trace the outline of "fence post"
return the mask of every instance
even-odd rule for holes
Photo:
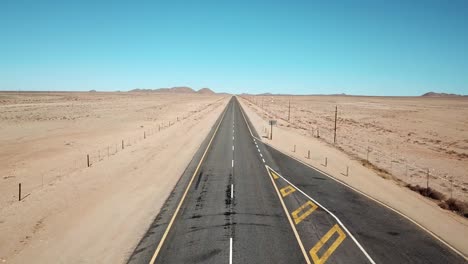
[[[124,140],[122,140],[122,151],[124,148]]]
[[[429,169],[427,169],[427,189],[429,189]]]
[[[325,163],[321,165],[327,167],[327,157],[325,157]]]
[[[19,200],[17,201],[21,201],[21,183],[19,183]]]
[[[450,190],[450,199],[454,198],[453,197],[453,176],[452,176],[450,181],[451,185]]]
[[[308,159],[310,159],[310,150],[308,150]]]
[[[294,152],[296,152],[296,145],[294,145],[293,153]]]
[[[90,163],[89,154],[87,154],[87,167],[90,167]]]
[[[367,152],[366,161],[369,162],[369,155],[370,149],[368,145],[367,150]]]

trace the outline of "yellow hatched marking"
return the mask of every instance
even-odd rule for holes
[[[282,197],[286,197],[287,196],[297,190],[293,188],[293,187],[289,185],[285,187],[280,190],[280,191],[282,195]]]
[[[300,223],[302,221],[314,211],[319,207],[314,203],[312,201],[308,201],[303,205],[301,206],[293,212],[292,213],[293,218],[296,225]]]
[[[276,173],[272,172],[271,173],[271,174],[274,179],[278,179],[279,177]]]
[[[346,237],[345,233],[342,230],[338,225],[339,224],[335,224],[320,240],[309,252],[311,256],[314,263],[317,264],[323,264],[342,242]],[[317,253],[330,238],[334,233],[338,233],[338,237],[326,251],[320,258],[317,254]]]

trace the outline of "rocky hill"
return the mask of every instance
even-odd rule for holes
[[[428,92],[420,96],[425,97],[456,97],[461,96],[463,95],[456,94],[444,93]]]
[[[139,89],[139,88],[128,91],[131,92],[147,92],[166,93],[189,93],[208,94],[215,94],[215,92],[208,88],[203,88],[197,91],[189,87],[182,86],[182,87],[163,88],[153,89]]]

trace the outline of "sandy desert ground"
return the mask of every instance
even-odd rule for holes
[[[267,113],[243,97],[240,101],[247,115],[258,132],[263,142],[302,162],[327,175],[331,178],[380,203],[403,215],[457,251],[462,255],[468,255],[468,245],[465,240],[468,235],[468,222],[466,218],[456,213],[440,208],[437,201],[427,198],[407,188],[399,181],[388,180],[390,177],[382,177],[381,172],[369,166],[363,166],[362,160],[352,156],[320,138],[312,137],[301,129],[294,128],[279,120],[280,126],[273,127],[274,134],[273,139],[268,138],[270,128],[267,122],[272,118],[271,114]]]
[[[169,194],[201,143],[227,103],[229,96],[190,94],[133,93],[0,93],[0,262],[19,263],[34,261],[44,263],[86,263],[93,262],[110,263],[123,262],[139,240]],[[18,186],[21,182],[23,200],[18,203]],[[87,168],[87,155],[90,155],[91,167]]]
[[[335,106],[338,106],[337,133],[337,146],[350,155],[364,160],[368,158],[371,163],[405,183],[418,184],[425,187],[427,183],[427,170],[429,170],[429,186],[442,192],[448,197],[452,196],[468,202],[468,98],[464,97],[445,98],[405,97],[369,97],[347,96],[254,96],[246,98],[265,111],[258,111],[265,118],[279,119],[278,125],[304,135],[317,137],[318,132],[321,139],[332,144],[333,136]],[[291,102],[290,119],[288,123],[288,114],[289,102]]]

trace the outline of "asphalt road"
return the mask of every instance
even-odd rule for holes
[[[467,263],[464,259],[432,236],[401,216],[307,166],[262,143],[234,97],[230,102],[184,173],[161,211],[129,259],[128,263]]]

